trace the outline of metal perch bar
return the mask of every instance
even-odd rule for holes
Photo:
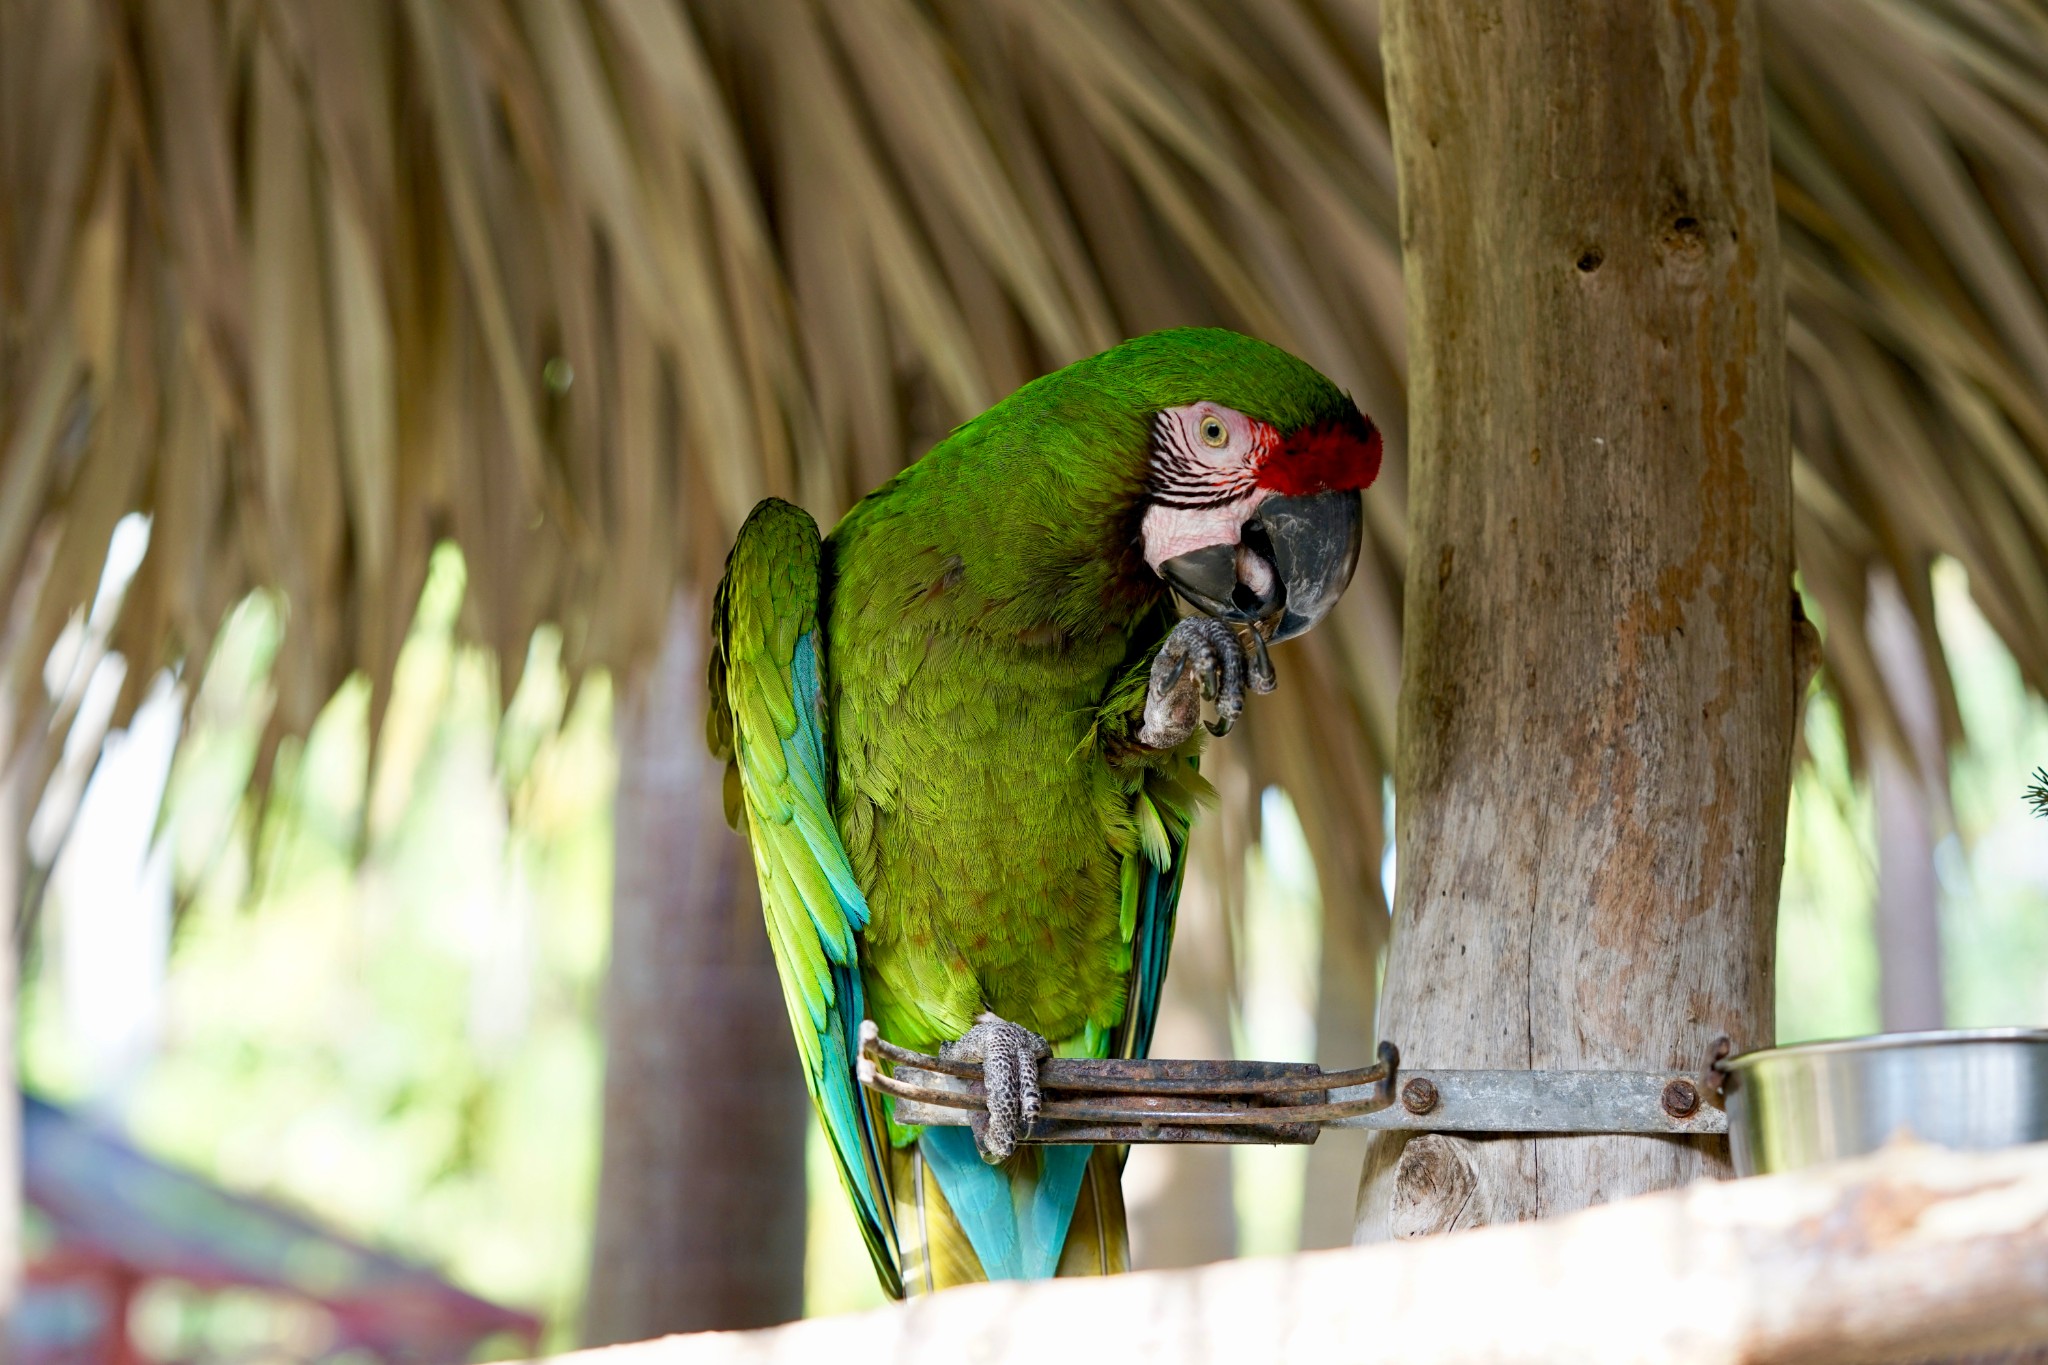
[[[1382,1087],[1398,1061],[1389,1046],[1377,1065],[1330,1075],[1307,1063],[1220,1062],[1165,1059],[1047,1059],[1038,1068],[1043,1099],[1038,1118],[1024,1128],[1023,1140],[1039,1143],[1164,1142],[1304,1144],[1313,1142],[1322,1124],[1356,1116],[1392,1100]],[[928,1125],[971,1125],[984,1104],[979,1064],[927,1056],[883,1041],[870,1021],[863,1026],[858,1071],[863,1085],[893,1098],[899,1121]],[[1327,1102],[1334,1081],[1355,1083],[1340,1103]]]
[[[1455,1132],[1710,1134],[1726,1132],[1726,1115],[1703,1080],[1677,1072],[1452,1070],[1400,1072],[1398,1050],[1384,1042],[1375,1066],[1327,1074],[1312,1064],[1160,1059],[1048,1059],[1040,1064],[1041,1110],[1022,1138],[1037,1143],[1110,1142],[1311,1143],[1325,1126]],[[970,1125],[984,1104],[978,1064],[928,1056],[885,1042],[870,1021],[863,1024],[858,1072],[863,1085],[894,1098],[899,1121],[927,1125]]]
[[[1217,1067],[1227,1071],[1241,1064],[1140,1059],[1049,1059],[1041,1064],[1040,1078],[1043,1089],[1095,1093],[1166,1095],[1257,1095],[1299,1093],[1369,1085],[1385,1080],[1397,1060],[1391,1044],[1381,1044],[1381,1060],[1371,1066],[1328,1074],[1311,1064],[1257,1064],[1287,1068],[1287,1075],[1232,1075],[1222,1081],[1209,1072]],[[919,1053],[882,1040],[871,1021],[864,1021],[861,1034],[863,1057],[970,1081],[981,1080],[981,1065]],[[1179,1077],[1165,1074],[1165,1068],[1203,1068],[1202,1076]]]
[[[1262,1124],[1327,1123],[1385,1107],[1386,1100],[1369,1094],[1343,1102],[1258,1108],[1196,1109],[1142,1108],[1051,1099],[1042,1102],[1040,1113],[1043,1118],[1111,1122],[1132,1121],[1227,1125],[1243,1124],[1250,1115]],[[925,1086],[883,1074],[864,1061],[859,1074],[863,1084],[896,1098],[916,1104],[972,1112],[983,1108],[983,1094],[978,1081],[963,1089]],[[1178,1092],[1174,1095],[1147,1098],[1175,1098],[1190,1092]],[[914,1073],[920,1069],[906,1065],[904,1069]],[[1212,1085],[1211,1095],[1222,1094]],[[1042,1089],[1054,1088],[1042,1081]]]

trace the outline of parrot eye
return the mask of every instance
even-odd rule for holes
[[[1226,444],[1228,437],[1227,429],[1220,419],[1212,415],[1203,418],[1199,429],[1202,442],[1211,447],[1221,447]]]

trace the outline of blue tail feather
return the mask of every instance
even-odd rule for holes
[[[1000,1167],[983,1162],[969,1128],[951,1126],[924,1128],[918,1140],[930,1168],[990,1280],[1051,1278],[1057,1268],[1093,1147],[1077,1145],[1029,1147]]]

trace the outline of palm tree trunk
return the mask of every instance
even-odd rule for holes
[[[1871,573],[1867,629],[1871,651],[1901,726],[1904,753],[1881,737],[1869,749],[1877,832],[1878,871],[1876,917],[1880,972],[1880,1019],[1885,1031],[1937,1030],[1945,1023],[1939,886],[1934,857],[1940,814],[1945,811],[1947,758],[1941,734],[1939,705],[1919,629],[1897,579],[1887,568]]]
[[[658,660],[648,674],[623,690],[617,711],[618,769],[613,937],[605,1006],[607,1057],[602,1165],[583,1337],[594,1345],[688,1331],[759,1326],[796,1318],[802,1311],[806,1197],[804,1151],[811,1124],[744,840],[724,825],[721,768],[706,749],[704,666],[707,614],[702,598],[680,594],[671,608]]]
[[[1794,730],[1791,498],[1782,296],[1755,15],[1747,1],[1503,0],[1483,6],[1392,0],[1385,43],[1410,314],[1412,511],[1396,782],[1400,872],[1382,1030],[1415,1066],[1567,1069],[1704,1067],[1720,1034],[1742,1049],[1772,1042],[1771,964]],[[1552,1214],[1725,1170],[1723,1143],[1632,1137],[1467,1139],[1374,1139],[1361,1195],[1359,1236],[1373,1239]]]

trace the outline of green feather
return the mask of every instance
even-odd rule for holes
[[[1137,822],[1144,854],[1154,867],[1163,870],[1170,864],[1172,855],[1168,834],[1159,811],[1148,794],[1142,791],[1136,797]]]
[[[1136,856],[1127,856],[1122,860],[1119,899],[1119,936],[1127,946],[1135,933],[1141,886],[1141,862]]]

